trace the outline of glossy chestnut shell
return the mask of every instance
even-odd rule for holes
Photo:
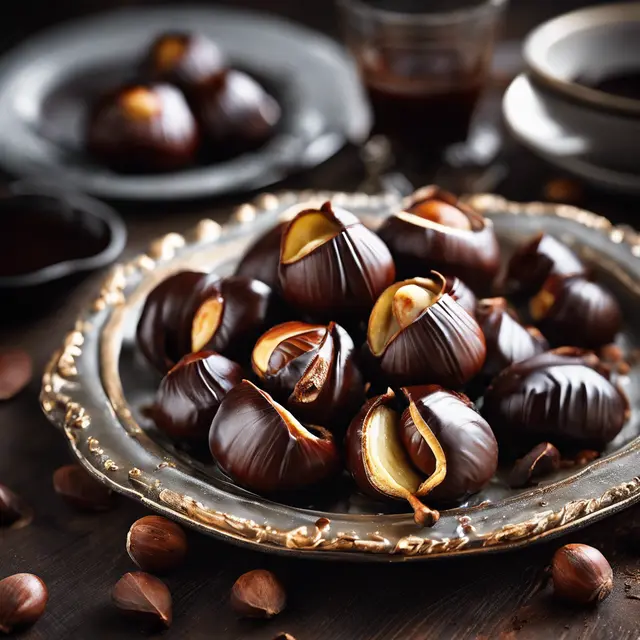
[[[315,320],[338,320],[367,314],[382,291],[395,280],[395,269],[392,257],[384,243],[353,214],[326,201],[320,209],[306,209],[297,214],[286,228],[282,237],[279,276],[283,296],[289,303]]]
[[[346,427],[364,401],[364,382],[355,361],[355,349],[353,341],[343,328],[332,322],[328,326],[314,325],[293,321],[278,325],[267,331],[257,342],[252,353],[252,365],[254,371],[274,397],[282,400],[298,419],[323,426],[334,432],[342,427]]]
[[[475,319],[445,291],[445,280],[439,273],[433,272],[430,278],[416,278],[396,283],[385,290],[376,303],[370,315],[367,334],[368,347],[389,384],[401,386],[426,383],[439,384],[448,387],[458,387],[466,383],[480,371],[484,363],[486,352],[484,336]]]
[[[622,314],[616,298],[600,285],[581,276],[564,276],[552,275],[545,282],[541,290],[530,300],[529,308],[532,318],[551,342],[558,346],[568,345],[589,348],[597,348],[613,342],[622,324]]]
[[[445,292],[449,294],[452,298],[470,314],[475,317],[476,311],[477,298],[471,289],[461,280],[454,276],[445,276],[446,285],[445,286]]]
[[[390,249],[396,263],[400,277],[407,278],[425,275],[432,270],[459,277],[475,292],[484,292],[489,288],[498,271],[500,263],[499,247],[493,228],[493,223],[449,193],[436,186],[429,186],[418,190],[408,199],[403,210],[390,216],[378,230],[378,234]]]
[[[159,172],[174,171],[190,165],[195,159],[199,143],[198,127],[185,99],[179,90],[167,84],[126,86],[101,98],[91,111],[86,129],[86,143],[88,151],[107,166],[117,171],[130,173]]]
[[[503,442],[516,453],[524,453],[532,446],[542,441],[548,441],[560,448],[565,446],[600,450],[620,432],[628,416],[629,404],[624,394],[597,371],[598,359],[593,355],[571,347],[543,353],[510,366],[494,379],[485,396],[482,413],[494,430],[502,447]]]
[[[169,371],[160,384],[155,401],[150,413],[158,428],[173,438],[199,441],[206,440],[211,423],[224,396],[229,391],[244,378],[242,368],[236,363],[212,351],[204,351],[185,356]]]
[[[339,454],[331,433],[319,427],[305,427],[286,409],[249,381],[244,380],[226,394],[211,425],[209,436],[209,444],[212,455],[222,470],[239,484],[259,493],[269,493],[302,489],[321,482],[336,474],[339,468]]]
[[[177,32],[165,32],[157,37],[151,45],[143,63],[142,73],[154,82],[164,82],[175,85],[188,97],[203,83],[217,80],[221,81],[226,69],[226,60],[220,48],[210,39],[201,33]]]
[[[415,419],[415,411],[429,427],[441,445],[446,460],[447,470],[445,478],[430,494],[431,502],[448,503],[460,501],[480,491],[495,474],[498,462],[498,446],[491,428],[465,395],[446,390],[438,385],[404,387],[402,391],[410,406],[402,413],[399,426],[400,438],[414,466],[427,477],[434,473],[436,466],[436,459],[417,427]]]
[[[190,101],[203,135],[211,146],[210,150],[214,156],[234,154],[256,148],[264,143],[272,136],[281,117],[281,110],[277,101],[252,77],[241,71],[229,69],[220,76],[200,84],[191,96]]]
[[[551,275],[587,275],[587,268],[577,255],[567,246],[548,234],[539,233],[528,240],[516,249],[509,261],[505,281],[505,289],[507,293],[512,294],[519,293],[527,295],[531,295],[538,291],[545,281]]]
[[[279,289],[279,279],[278,272],[279,268],[281,237],[289,222],[284,221],[279,223],[257,239],[247,250],[236,269],[236,275],[242,276],[259,280],[270,286],[275,290]]]
[[[505,298],[481,299],[477,305],[476,318],[485,336],[487,355],[483,369],[483,373],[489,377],[493,377],[512,364],[529,358],[548,350],[549,346],[543,335],[536,328],[523,326],[511,313]]]

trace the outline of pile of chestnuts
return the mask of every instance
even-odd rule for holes
[[[135,81],[110,90],[99,97],[90,111],[86,128],[86,147],[91,155],[113,170],[124,173],[146,173],[176,171],[201,160],[221,160],[259,147],[271,137],[281,117],[280,105],[255,79],[242,71],[230,68],[223,53],[214,42],[201,34],[170,32],[161,35],[151,44],[141,64]]]
[[[320,208],[299,209],[252,244],[231,277],[185,270],[162,281],[148,296],[137,327],[138,348],[163,377],[150,413],[159,429],[179,441],[206,442],[218,467],[237,484],[262,495],[281,496],[327,483],[347,469],[361,492],[382,501],[407,501],[420,525],[429,526],[438,521],[438,508],[456,505],[482,490],[496,475],[499,458],[509,466],[512,487],[527,486],[558,469],[562,457],[586,449],[600,450],[618,435],[628,417],[628,400],[598,352],[614,340],[622,322],[617,300],[592,278],[589,268],[567,247],[548,235],[539,234],[517,249],[500,275],[501,254],[491,221],[436,186],[418,190],[374,232],[354,215],[326,201]]]

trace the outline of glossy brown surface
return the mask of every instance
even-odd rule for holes
[[[35,623],[43,615],[48,599],[48,590],[43,581],[36,575],[25,573],[19,573],[0,580],[0,632],[8,634],[16,630],[23,629]]]
[[[178,524],[161,516],[152,515],[141,518],[132,524],[126,539],[126,549],[129,556],[140,569],[155,574],[163,574],[174,570],[183,564],[187,553],[188,544],[185,532]]]
[[[152,628],[170,627],[173,615],[172,610],[172,600],[170,592],[164,582],[152,575],[142,572],[129,572],[124,575],[114,586],[111,592],[111,598],[114,605],[125,616],[137,625]]]
[[[275,575],[269,571],[257,569],[246,573],[237,579],[232,588],[230,598],[231,607],[240,617],[253,618],[271,618],[281,612],[286,607],[286,593],[282,585]]]
[[[109,487],[99,482],[78,464],[70,464],[58,468],[53,475],[53,486],[55,491],[67,504],[80,511],[91,512],[107,511],[115,505],[115,497]]]
[[[543,442],[536,446],[524,456],[516,461],[509,474],[509,485],[515,488],[529,486],[544,478],[555,471],[560,467],[561,459],[560,453],[555,446],[547,442]]]
[[[279,279],[278,275],[280,252],[281,236],[288,223],[281,222],[256,240],[246,252],[238,265],[235,274],[259,280],[265,283],[274,289],[279,288]]]
[[[32,509],[28,505],[23,499],[10,489],[4,485],[0,485],[0,528],[5,527],[21,528],[27,525],[31,522],[33,515]]]
[[[554,555],[551,566],[554,594],[558,597],[567,601],[579,604],[596,604],[604,600],[610,595],[613,588],[613,572],[609,563],[599,550],[584,544],[569,544],[558,549]]]
[[[476,316],[476,310],[477,298],[471,289],[461,280],[454,276],[445,276],[446,282],[445,291],[461,306],[472,316]]]

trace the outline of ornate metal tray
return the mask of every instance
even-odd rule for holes
[[[210,268],[228,274],[248,243],[300,202],[331,200],[357,213],[374,228],[398,202],[395,196],[334,193],[291,192],[278,195],[268,194],[238,208],[227,225],[204,220],[186,237],[172,233],[153,242],[147,253],[114,268],[50,362],[44,375],[40,404],[50,420],[62,430],[79,461],[103,483],[161,513],[210,535],[265,551],[332,559],[397,561],[512,549],[583,526],[640,500],[640,417],[640,366],[634,367],[625,382],[633,407],[632,419],[601,458],[577,470],[564,470],[533,489],[512,490],[498,477],[480,494],[461,507],[443,512],[440,521],[431,529],[417,529],[410,514],[389,512],[388,505],[370,502],[353,492],[314,496],[302,504],[281,504],[256,496],[230,483],[203,454],[176,448],[145,420],[142,409],[151,399],[159,380],[136,357],[133,334],[142,302],[151,288],[168,274],[187,267]],[[493,219],[500,241],[508,245],[542,228],[574,247],[597,271],[601,280],[615,292],[622,304],[626,323],[619,342],[627,353],[640,347],[640,236],[630,229],[612,226],[605,218],[567,206],[510,203],[494,195],[475,195],[467,200]]]

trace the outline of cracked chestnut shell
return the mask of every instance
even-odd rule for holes
[[[552,275],[545,282],[541,290],[530,300],[529,309],[532,318],[551,342],[558,346],[568,345],[589,348],[597,348],[613,342],[622,324],[622,314],[616,298],[600,285],[581,276],[562,276]]]
[[[508,294],[519,293],[525,295],[531,295],[538,291],[548,277],[552,275],[587,275],[587,268],[577,255],[568,247],[553,237],[542,232],[535,235],[518,247],[509,260],[505,281],[505,289]]]
[[[259,280],[267,284],[275,290],[279,289],[279,278],[278,274],[279,266],[281,237],[289,222],[283,221],[259,237],[247,250],[237,267],[235,274]]]
[[[214,458],[223,471],[239,484],[258,493],[269,493],[302,489],[319,483],[336,474],[340,468],[339,454],[331,433],[321,427],[303,425],[295,416],[266,393],[245,379],[230,391],[224,398],[212,423],[209,435],[209,447]]]
[[[446,285],[445,286],[445,292],[449,294],[451,297],[471,315],[475,317],[476,313],[477,298],[471,289],[461,280],[457,277],[453,276],[445,276]]]
[[[422,435],[417,422],[418,416],[428,426],[442,447],[447,465],[447,472],[443,481],[430,492],[430,501],[441,503],[458,502],[480,491],[495,474],[498,462],[498,446],[491,428],[465,395],[446,390],[436,385],[404,387],[402,391],[409,405],[401,415],[399,425],[400,438],[415,468],[428,477],[436,470],[436,458]]]
[[[365,493],[377,499],[407,500],[414,511],[414,519],[420,526],[432,526],[439,518],[439,513],[423,504],[420,498],[428,495],[445,480],[448,471],[447,462],[443,448],[431,429],[416,409],[414,401],[410,403],[409,409],[423,447],[431,453],[434,463],[427,475],[414,466],[400,435],[401,413],[394,392],[389,388],[386,393],[372,398],[365,404],[349,426],[345,441],[348,468],[359,488]]]
[[[491,221],[460,201],[452,194],[432,185],[418,190],[407,201],[404,210],[391,215],[378,230],[378,234],[390,249],[396,263],[400,277],[409,278],[434,270],[460,277],[475,293],[487,290],[498,272],[500,261],[499,247]]]
[[[172,86],[165,84],[127,86],[105,95],[96,104],[90,114],[86,132],[86,143],[88,151],[104,164],[116,171],[128,173],[162,172],[175,171],[194,163],[199,142],[198,126],[181,92]]]
[[[445,291],[445,280],[439,273],[433,272],[430,278],[416,278],[395,283],[384,291],[374,306],[369,319],[367,334],[368,348],[378,363],[379,368],[390,384],[398,386],[427,383],[440,384],[447,387],[459,387],[468,381],[480,371],[484,363],[486,352],[484,336],[475,319]]]
[[[163,379],[156,394],[155,402],[150,411],[151,416],[159,429],[173,438],[198,441],[206,440],[211,423],[224,396],[244,378],[242,367],[236,363],[217,353],[210,351],[204,351],[185,356],[171,369]]]
[[[164,33],[157,37],[151,45],[143,63],[143,74],[155,82],[165,82],[177,86],[188,97],[203,83],[221,80],[226,68],[226,60],[220,48],[209,38],[199,33],[182,32],[176,31]]]
[[[282,237],[280,258],[279,277],[283,296],[291,305],[315,319],[337,320],[365,316],[371,309],[376,299],[395,279],[395,267],[389,250],[375,233],[370,230],[353,214],[326,201],[319,209],[306,209],[297,214],[286,228]]]
[[[257,341],[252,354],[252,366],[254,371],[274,397],[282,400],[298,419],[323,426],[334,432],[342,427],[346,427],[364,401],[364,382],[355,361],[355,346],[349,334],[340,326],[333,322],[326,326],[291,321],[272,328]]]
[[[549,346],[543,335],[533,327],[525,327],[511,314],[505,298],[481,299],[477,304],[476,317],[485,337],[487,354],[483,372],[486,376],[493,377],[512,364],[532,357],[547,350]]]
[[[601,449],[620,432],[628,416],[629,404],[623,393],[596,370],[598,359],[578,349],[566,348],[540,354],[522,362],[511,365],[494,379],[485,396],[482,413],[494,430],[502,447],[503,442],[517,453],[524,453],[531,447],[542,441],[550,441],[560,448],[564,445],[588,449]]]

